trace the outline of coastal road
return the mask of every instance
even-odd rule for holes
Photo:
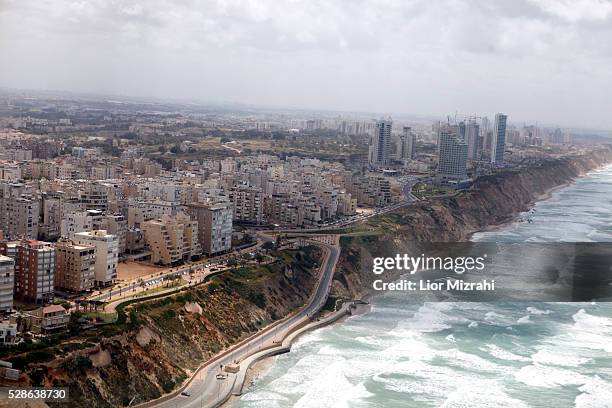
[[[237,377],[243,378],[248,368],[248,364],[241,364],[248,357],[265,349],[280,345],[284,339],[294,331],[311,322],[312,317],[322,308],[327,300],[340,252],[339,246],[316,242],[315,244],[324,248],[325,252],[324,262],[320,270],[320,275],[314,292],[305,306],[298,312],[284,319],[254,335],[218,356],[201,368],[191,381],[182,391],[183,393],[160,402],[153,401],[139,406],[144,407],[181,408],[193,408],[216,407],[223,403],[231,396]],[[240,365],[240,370],[236,375],[223,372],[222,368],[232,363]],[[217,375],[224,375],[225,379],[217,379]]]

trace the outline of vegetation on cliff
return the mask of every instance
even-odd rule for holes
[[[305,303],[316,282],[316,270],[322,254],[317,247],[310,246],[297,250],[273,252],[266,263],[241,266],[217,276],[206,283],[170,296],[132,304],[125,308],[123,317],[116,323],[46,344],[41,348],[11,356],[8,360],[13,362],[15,367],[24,371],[23,385],[68,387],[72,407],[108,407],[125,406],[156,398],[175,389],[203,362],[221,350],[251,335],[267,324],[290,313]]]
[[[448,242],[465,241],[475,232],[511,221],[521,212],[525,211],[539,198],[555,187],[568,183],[588,171],[612,161],[612,149],[601,148],[582,155],[546,160],[537,165],[514,170],[506,170],[496,174],[478,178],[471,189],[452,196],[433,199],[408,207],[374,217],[350,230],[351,234],[340,240],[343,248],[335,277],[334,296],[360,297],[371,284],[371,258],[377,256],[390,256],[407,251],[421,242]]]

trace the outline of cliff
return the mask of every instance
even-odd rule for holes
[[[25,373],[21,380],[23,386],[69,387],[70,407],[114,407],[127,406],[134,397],[132,405],[156,398],[175,389],[196,370],[198,366],[218,352],[258,331],[262,327],[302,306],[313,290],[316,270],[322,256],[318,247],[306,247],[301,249],[276,252],[261,264],[239,267],[212,279],[207,283],[174,295],[131,305],[125,309],[126,315],[116,323],[81,334],[77,333],[58,342],[46,344],[33,350],[6,358]],[[48,406],[65,406],[59,403],[48,402]]]
[[[397,253],[405,252],[420,242],[442,242],[465,241],[475,232],[506,223],[514,219],[520,213],[528,210],[531,205],[551,189],[569,183],[589,171],[612,161],[612,149],[603,147],[581,155],[547,160],[539,164],[517,170],[504,171],[497,174],[478,178],[471,189],[460,193],[455,196],[435,199],[373,218],[364,225],[360,226],[356,234],[342,238],[343,249],[334,284],[334,295],[357,297],[364,295],[371,282],[371,258],[375,256],[393,256]]]

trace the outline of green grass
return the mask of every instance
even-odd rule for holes
[[[81,313],[82,316],[93,320],[98,322],[109,323],[115,322],[117,317],[116,313],[108,313],[96,311],[91,311],[93,312],[89,312]]]
[[[169,289],[176,288],[186,285],[188,282],[182,278],[180,278],[173,282],[171,281],[169,286],[166,286],[166,282],[165,282],[159,286],[143,291],[145,292],[140,292],[136,294],[136,298],[142,297],[161,292]]]
[[[437,196],[452,193],[456,191],[450,187],[438,186],[431,184],[421,183],[417,183],[413,188],[412,192],[416,196],[421,199],[425,199],[433,196]]]

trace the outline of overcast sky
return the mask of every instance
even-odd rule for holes
[[[387,113],[395,112],[440,115],[458,112],[492,115],[498,111],[507,113],[511,119],[594,128],[612,128],[612,0],[333,0],[152,0],[130,1],[94,0],[0,0],[0,87],[78,91],[131,96],[190,98],[205,101],[236,102],[263,105]]]

